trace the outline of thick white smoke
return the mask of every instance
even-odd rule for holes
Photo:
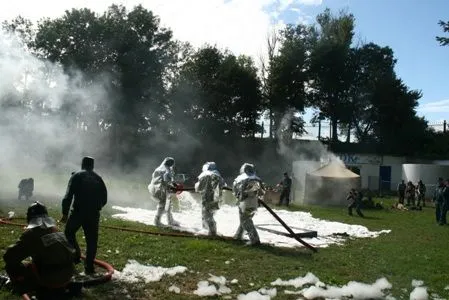
[[[0,73],[2,77],[0,81],[0,170],[0,179],[2,183],[1,194],[8,194],[17,192],[17,185],[21,178],[35,177],[35,190],[43,194],[60,194],[64,192],[65,186],[60,187],[62,182],[66,183],[71,171],[78,170],[82,154],[98,155],[101,151],[102,142],[90,137],[91,128],[100,128],[92,125],[87,131],[87,123],[98,122],[90,117],[90,113],[106,105],[107,93],[102,82],[94,82],[85,79],[83,75],[75,70],[70,70],[70,75],[59,65],[37,57],[15,36],[0,30]]]

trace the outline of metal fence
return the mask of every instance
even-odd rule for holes
[[[300,136],[294,135],[293,138],[298,139],[308,139],[312,140],[323,139],[327,139],[331,137],[332,133],[332,128],[330,122],[326,121],[321,121],[321,123],[313,123],[307,122],[304,126],[306,133]],[[437,132],[447,132],[447,120],[427,124],[429,127],[434,129]],[[264,132],[262,135],[258,134],[257,137],[267,137],[269,130],[269,121],[265,121],[260,124],[264,127]],[[338,136],[340,140],[344,140],[346,138],[347,132],[343,131],[342,132],[339,127],[338,132]],[[350,138],[351,142],[356,142],[354,133],[352,132]]]

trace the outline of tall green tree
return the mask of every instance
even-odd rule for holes
[[[373,43],[369,43],[357,48],[352,49],[351,58],[354,64],[355,70],[352,84],[350,90],[349,96],[350,120],[349,118],[350,129],[353,129],[355,136],[359,142],[364,143],[371,141],[374,135],[374,127],[379,111],[379,107],[375,105],[375,96],[382,84],[389,81],[394,81],[396,77],[394,70],[396,60],[394,57],[392,49],[388,47],[381,47]]]
[[[34,44],[34,40],[36,32],[31,21],[21,16],[17,16],[17,17],[9,21],[4,21],[2,24],[2,28],[6,31],[15,34],[32,50]]]
[[[354,32],[354,19],[353,15],[342,12],[337,16],[333,15],[329,9],[327,9],[317,16],[318,32],[318,37],[311,55],[311,65],[310,69],[313,81],[311,85],[313,89],[311,102],[312,106],[319,110],[320,116],[330,119],[332,130],[332,142],[338,141],[338,123],[348,123],[350,117],[349,92],[354,76],[354,66],[351,53],[351,45]]]
[[[439,36],[435,38],[440,44],[440,45],[444,46],[449,45],[449,37],[441,37]],[[449,33],[449,21],[447,22],[445,22],[441,20],[440,19],[439,24],[442,28],[444,33]]]
[[[399,79],[395,78],[394,80],[388,79],[379,83],[372,100],[373,104],[377,109],[374,119],[374,132],[375,140],[381,144],[384,151],[388,153],[405,154],[416,154],[423,146],[426,136],[428,130],[427,123],[424,119],[417,116],[415,110],[422,95],[420,91],[411,90]]]
[[[44,53],[46,57],[52,61],[61,63],[70,75],[75,70],[82,70],[85,80],[79,84],[87,86],[101,79],[110,90],[111,94],[109,115],[106,121],[122,129],[126,128],[126,134],[134,135],[141,131],[153,129],[160,123],[161,117],[167,114],[165,97],[168,77],[176,62],[177,43],[173,41],[171,31],[160,26],[159,18],[149,11],[139,5],[129,12],[122,6],[113,5],[102,15],[98,15],[87,9],[74,9],[67,11],[63,17],[55,19],[46,19],[40,23],[36,37],[36,47]]]
[[[262,110],[261,84],[257,75],[257,71],[251,58],[244,56],[237,57],[226,51],[221,51],[215,47],[207,46],[198,50],[184,66],[172,89],[172,104],[173,118],[183,126],[178,126],[178,131],[187,130],[201,136],[216,139],[225,136],[251,136],[260,131],[257,120]]]
[[[303,120],[296,114],[303,112],[308,102],[307,95],[307,90],[310,77],[310,53],[316,37],[315,31],[312,27],[300,24],[296,26],[288,25],[285,29],[280,31],[279,38],[280,45],[278,51],[274,54],[269,55],[268,75],[265,84],[265,88],[268,94],[266,103],[272,119],[272,126],[278,130],[282,130],[286,132],[290,131],[300,134],[304,133]],[[292,119],[295,123],[286,131],[280,128],[283,117],[290,114],[297,115]],[[269,54],[270,52],[270,42],[269,44]]]

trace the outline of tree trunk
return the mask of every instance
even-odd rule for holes
[[[269,115],[269,135],[270,139],[273,139],[274,137],[273,133],[274,117],[272,110],[270,108]]]
[[[347,132],[346,143],[350,143],[351,129],[351,123],[348,124]]]
[[[331,120],[332,128],[332,136],[331,138],[332,142],[338,142],[338,122],[336,118],[334,118]]]

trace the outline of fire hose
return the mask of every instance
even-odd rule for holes
[[[187,232],[164,232],[148,230],[143,230],[127,228],[120,227],[107,225],[100,225],[101,228],[130,232],[147,234],[160,236],[181,237],[205,239],[224,240],[235,240],[231,237],[221,236],[197,235]],[[259,203],[286,229],[290,236],[306,247],[314,252],[317,252],[317,249],[303,240],[277,215],[263,200],[259,199]],[[186,191],[190,192],[195,191],[195,188],[187,188],[179,185],[172,191],[175,192],[175,190],[177,194]],[[23,224],[10,222],[9,220],[6,224],[20,226],[26,226]],[[225,186],[221,188],[224,190],[232,191],[232,188]],[[0,219],[0,223],[5,223],[4,219]]]

